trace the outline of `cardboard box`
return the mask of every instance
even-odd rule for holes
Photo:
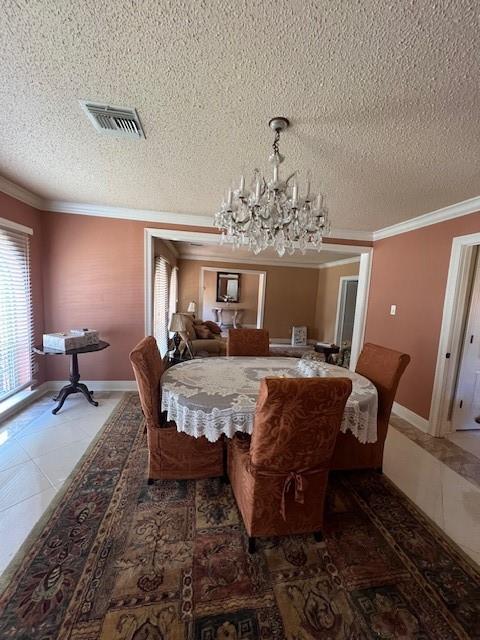
[[[94,344],[98,344],[99,338],[98,331],[94,330],[84,329],[71,329],[69,333],[73,336],[84,337],[87,345]]]
[[[93,335],[77,335],[70,333],[60,333],[43,334],[43,348],[64,352],[73,349],[81,348],[89,345],[98,343],[98,332],[92,332]]]

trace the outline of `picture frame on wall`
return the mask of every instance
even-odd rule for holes
[[[307,342],[307,326],[293,326],[292,329],[291,346],[306,346]]]

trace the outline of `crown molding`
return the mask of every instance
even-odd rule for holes
[[[285,260],[285,255],[283,258],[262,260],[261,258],[238,258],[233,255],[231,259],[224,257],[216,256],[208,257],[203,255],[182,253],[178,257],[183,260],[189,260],[205,262],[211,262],[229,264],[246,264],[256,266],[288,267],[295,268],[320,269],[339,266],[352,263],[358,263],[360,260],[360,255],[351,258],[343,259],[336,261],[330,261],[326,263],[314,264]]]
[[[376,241],[411,231],[459,217],[460,217],[480,211],[480,196],[479,196],[424,214],[384,228],[373,232],[373,240]]]
[[[191,254],[186,254],[184,253],[179,256],[180,259],[197,261],[221,263],[228,264],[247,264],[257,266],[266,266],[299,268],[318,269],[319,264],[309,264],[297,262],[290,262],[283,259],[272,259],[264,260],[253,258],[240,258],[233,255],[231,259],[224,257],[213,256],[209,257],[203,255]]]
[[[151,222],[162,224],[175,224],[189,226],[197,226],[213,228],[213,216],[170,212],[127,208],[99,205],[78,203],[62,201],[52,201],[47,203],[45,210],[57,213],[68,213],[80,215],[104,217],[122,219]]]
[[[190,226],[199,226],[213,229],[213,216],[202,214],[192,214],[118,207],[65,201],[47,200],[0,175],[0,191],[18,200],[39,210],[57,213],[68,213],[81,215],[133,220],[163,224]],[[329,239],[337,241],[342,240],[351,240],[373,242],[480,211],[480,196],[472,198],[372,232],[368,231],[344,229],[338,228],[332,229]]]
[[[42,210],[45,204],[44,200],[39,196],[2,176],[0,176],[0,191],[34,208]]]
[[[360,256],[355,256],[355,257],[343,259],[336,261],[331,261],[324,263],[322,263],[318,265],[318,269],[323,269],[331,267],[336,267],[360,262]]]
[[[213,215],[193,214],[115,207],[100,205],[86,204],[61,201],[53,201],[45,203],[45,210],[53,212],[116,218],[170,224],[180,224],[186,226],[200,226],[215,229],[213,222]],[[333,240],[346,240],[373,241],[373,232],[363,231],[343,229],[332,229],[329,238]]]
[[[372,242],[373,240],[373,233],[375,232],[370,231],[332,228],[330,235],[326,237],[330,240],[352,240]]]

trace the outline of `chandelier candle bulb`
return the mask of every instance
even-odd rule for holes
[[[228,190],[227,200],[227,204],[230,208],[231,207],[233,199],[233,194],[231,189]]]
[[[292,200],[292,205],[295,206],[297,205],[298,193],[298,186],[296,180],[295,180],[293,185]]]
[[[245,178],[243,174],[240,179],[240,189],[239,187],[240,194],[243,194],[245,186]]]
[[[257,177],[256,188],[255,199],[256,203],[258,203],[260,199],[261,191],[261,184],[260,179],[261,178]]]

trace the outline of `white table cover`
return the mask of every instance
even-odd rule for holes
[[[352,379],[353,389],[346,406],[340,431],[345,432],[349,430],[363,443],[377,441],[377,391],[373,384],[364,377],[340,367],[319,362],[294,358],[260,357],[209,357],[187,361],[169,368],[162,377],[162,411],[166,411],[169,420],[175,421],[178,431],[197,437],[204,435],[211,442],[218,440],[223,433],[230,438],[238,431],[252,434],[256,403],[261,379],[267,377],[280,377],[343,376]]]

